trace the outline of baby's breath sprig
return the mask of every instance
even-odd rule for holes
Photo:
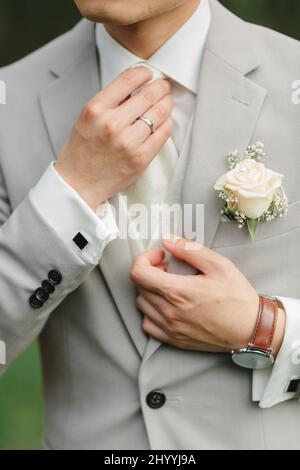
[[[275,193],[273,200],[268,209],[260,218],[260,221],[264,221],[268,222],[273,220],[277,217],[283,217],[287,215],[288,213],[288,200],[283,191],[281,189],[279,192]]]
[[[226,188],[222,188],[224,189],[219,192],[219,198],[225,201],[226,205],[227,206],[231,209],[233,209],[237,208],[238,200],[237,196],[230,190]]]
[[[230,152],[227,156],[228,165],[230,170],[233,170],[237,165],[239,163],[245,159],[252,159],[257,161],[260,162],[264,161],[266,157],[266,153],[264,149],[265,148],[263,143],[258,141],[254,144],[249,145],[244,153],[244,156],[241,156],[239,152],[236,150],[232,152]]]
[[[246,217],[242,212],[238,210],[238,199],[236,195],[232,191],[225,189],[219,192],[219,197],[225,202],[225,206],[221,210],[221,214],[228,219],[232,221],[236,221],[238,224],[238,228],[242,229],[245,225]]]
[[[242,158],[237,150],[235,150],[235,151],[228,154],[227,159],[229,167],[230,170],[234,169],[238,163],[242,161]]]
[[[259,162],[264,161],[266,157],[266,154],[264,149],[264,145],[263,143],[258,141],[256,144],[252,144],[248,146],[245,152],[245,158],[248,158],[253,159]]]

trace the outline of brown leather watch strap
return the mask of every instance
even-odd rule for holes
[[[271,348],[273,340],[277,322],[278,314],[278,304],[276,300],[273,300],[263,296],[260,296],[259,310],[256,325],[253,336],[250,343],[249,347],[252,349],[258,349],[268,353],[272,352],[272,348]]]

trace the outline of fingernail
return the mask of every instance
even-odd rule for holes
[[[168,244],[173,245],[177,243],[177,241],[181,240],[181,237],[178,236],[174,234],[172,234],[168,235],[169,236],[163,238],[163,241]]]
[[[203,249],[204,245],[199,243],[200,242],[187,242],[185,246],[185,250],[190,251],[199,251]]]

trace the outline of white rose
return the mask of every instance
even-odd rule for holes
[[[250,219],[258,219],[268,209],[276,192],[282,186],[283,175],[280,174],[266,168],[263,163],[258,162],[253,159],[246,159],[237,164],[235,168],[218,179],[214,187],[217,190],[222,190],[225,188],[231,190],[237,198],[238,202],[238,210],[243,213]]]

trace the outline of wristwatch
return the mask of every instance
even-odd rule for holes
[[[271,367],[274,362],[274,358],[272,355],[272,344],[276,327],[278,315],[278,307],[282,305],[279,300],[275,298],[259,295],[259,309],[256,324],[252,338],[247,348],[232,351],[232,359],[234,363],[242,367],[252,369],[265,369]]]

